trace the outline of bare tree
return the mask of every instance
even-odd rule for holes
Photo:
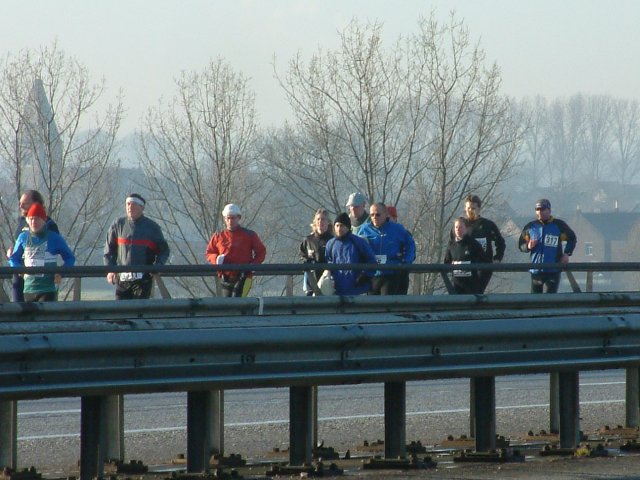
[[[545,165],[549,165],[549,139],[547,134],[548,114],[547,100],[541,96],[536,96],[533,100],[523,99],[519,105],[519,114],[527,126],[523,133],[522,147],[518,155],[520,169],[523,174],[517,177],[520,182],[518,188],[525,191],[541,187],[544,180],[539,173]]]
[[[337,51],[318,52],[307,64],[298,56],[291,60],[286,76],[276,75],[296,116],[295,124],[274,135],[265,156],[273,174],[274,180],[291,189],[291,193],[305,206],[316,206],[319,198],[336,211],[342,210],[348,191],[363,191],[370,200],[398,203],[404,189],[412,183],[415,173],[424,168],[416,162],[425,145],[418,137],[421,124],[425,121],[426,105],[413,71],[408,68],[407,52],[399,41],[390,53],[382,45],[382,25],[378,23],[362,26],[354,20],[340,35],[341,44]]]
[[[636,100],[626,100],[620,99],[613,102],[612,115],[611,137],[612,143],[613,168],[610,169],[613,174],[614,180],[617,180],[622,186],[631,183],[637,176],[640,171],[640,103]]]
[[[612,181],[616,184],[623,185],[631,183],[640,170],[638,159],[640,155],[640,109],[637,102],[600,95],[585,95],[577,94],[566,99],[558,98],[548,104],[538,96],[535,100],[535,106],[530,111],[530,125],[525,134],[524,148],[520,153],[519,159],[523,164],[528,190],[548,189],[560,205],[568,205],[575,201],[584,202],[588,205],[602,203],[606,197],[605,193],[611,186],[604,185],[606,181]],[[532,170],[526,168],[528,162],[537,166]]]
[[[499,70],[496,64],[486,67],[483,51],[470,40],[468,29],[452,15],[449,24],[440,25],[433,18],[421,20],[418,33],[413,38],[414,51],[412,56],[420,68],[420,78],[424,86],[423,91],[431,100],[426,128],[422,133],[430,146],[424,159],[426,167],[420,174],[419,186],[414,197],[417,201],[409,210],[416,213],[414,221],[417,241],[423,246],[421,254],[422,261],[441,262],[453,217],[459,214],[464,197],[471,191],[490,199],[501,181],[506,180],[516,156],[522,134],[519,119],[515,118],[509,102],[499,91],[501,82]],[[425,291],[431,291],[436,285],[435,277],[427,277],[424,286]]]
[[[224,205],[231,202],[240,204],[246,214],[243,218],[243,225],[251,225],[267,199],[265,179],[257,169],[257,139],[254,95],[249,89],[247,79],[222,60],[212,61],[203,72],[185,72],[176,81],[177,93],[167,106],[162,103],[149,110],[138,136],[141,163],[146,175],[147,187],[155,200],[153,204],[156,216],[162,220],[168,238],[173,244],[174,262],[192,264],[203,263],[206,244],[212,233],[222,227],[221,211]],[[215,292],[212,283],[185,279],[175,280],[191,294],[206,292]]]
[[[543,183],[556,192],[555,197],[560,205],[567,205],[577,187],[584,178],[580,171],[584,161],[581,157],[584,150],[586,122],[586,101],[583,95],[579,94],[571,97],[567,100],[563,99],[557,99],[550,104],[548,117],[547,132],[549,150],[544,167],[539,173],[540,178],[547,179]]]
[[[89,261],[96,250],[102,247],[102,232],[113,216],[113,203],[105,200],[111,198],[114,187],[118,162],[115,157],[116,135],[124,112],[120,94],[103,114],[96,112],[98,101],[105,93],[105,82],[92,83],[87,69],[76,60],[67,56],[55,44],[36,52],[28,50],[6,56],[0,64],[0,162],[4,172],[0,209],[3,219],[0,235],[3,250],[13,243],[18,213],[17,202],[20,192],[29,188],[37,188],[44,195],[49,215],[58,221],[60,229],[81,263]]]
[[[584,137],[584,142],[581,156],[584,162],[584,169],[579,169],[586,172],[588,177],[593,181],[598,181],[602,180],[602,171],[610,159],[611,141],[610,135],[612,124],[612,101],[611,97],[599,95],[587,97],[586,102]]]
[[[451,220],[460,209],[464,196],[472,191],[490,198],[499,183],[508,176],[520,140],[521,130],[508,101],[499,94],[500,76],[497,65],[486,67],[483,51],[471,43],[467,29],[452,15],[449,24],[441,25],[432,18],[419,21],[417,33],[395,43],[390,51],[382,48],[382,24],[360,25],[354,21],[340,34],[341,44],[339,51],[318,52],[306,66],[298,56],[290,61],[287,75],[280,82],[296,115],[295,124],[273,134],[265,160],[273,170],[274,181],[286,186],[303,205],[317,205],[319,200],[339,211],[347,194],[355,190],[365,191],[369,199],[397,204],[404,208],[403,222],[415,233],[420,261],[441,261]],[[430,292],[434,287],[435,281],[432,277],[423,287]]]

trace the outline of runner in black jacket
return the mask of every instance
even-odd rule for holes
[[[500,263],[504,256],[506,245],[505,240],[496,224],[491,220],[481,217],[481,212],[482,200],[476,195],[468,195],[465,200],[465,212],[467,216],[468,224],[467,234],[477,241],[483,248],[485,253],[486,261],[490,263]],[[484,293],[492,276],[493,272],[489,270],[478,271],[480,281],[479,285],[480,289],[480,293]],[[495,253],[493,248],[495,244]]]
[[[449,242],[443,263],[458,264],[485,263],[489,261],[488,260],[481,245],[467,234],[467,218],[460,217],[455,220],[454,229],[454,238]],[[453,270],[453,286],[456,294],[482,294],[482,280],[477,271],[471,270]]]
[[[299,255],[303,262],[321,264],[326,263],[325,256],[325,249],[327,242],[334,236],[329,228],[328,212],[325,209],[319,208],[315,213],[311,225],[313,233],[305,237],[299,247]],[[324,270],[321,268],[305,274],[305,283],[303,288],[307,296],[311,296],[314,293],[307,281],[307,275],[313,273],[317,284]]]

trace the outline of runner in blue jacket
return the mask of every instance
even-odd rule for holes
[[[387,207],[382,203],[374,203],[370,208],[371,223],[362,224],[357,231],[357,235],[367,240],[375,255],[378,264],[410,264],[415,260],[416,252],[414,239],[400,223],[390,222]],[[372,282],[371,294],[380,295],[400,294],[400,288],[402,284],[402,272],[390,270],[377,270]]]
[[[335,237],[326,244],[325,257],[327,263],[338,264],[352,264],[365,263],[376,264],[376,258],[367,241],[351,233],[351,221],[345,212],[336,217],[334,224]],[[358,295],[368,292],[371,286],[371,278],[376,270],[356,270],[346,269],[331,271],[335,284],[335,294],[340,295]]]
[[[575,233],[565,222],[551,216],[551,205],[548,199],[539,199],[536,204],[536,220],[529,222],[523,229],[519,238],[518,245],[521,251],[530,253],[531,260],[534,265],[561,263],[565,264],[569,262],[569,257],[575,248],[577,240]],[[561,271],[557,268],[531,268],[531,293],[556,293],[559,285]]]
[[[43,267],[57,265],[57,255],[61,255],[65,266],[73,266],[75,262],[75,256],[61,235],[48,229],[46,210],[40,203],[34,203],[28,211],[26,218],[29,230],[21,233],[18,237],[9,258],[9,266]],[[60,275],[46,274],[24,274],[24,300],[28,302],[43,301],[57,301],[57,285],[60,281]]]

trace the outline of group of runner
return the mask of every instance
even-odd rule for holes
[[[374,295],[407,294],[410,276],[406,270],[374,267],[380,265],[400,265],[414,263],[416,256],[416,247],[412,236],[398,220],[396,208],[379,202],[371,204],[367,213],[365,196],[357,192],[350,195],[346,205],[348,212],[337,215],[330,227],[328,211],[321,209],[315,211],[311,225],[312,232],[303,239],[299,249],[300,259],[314,265],[306,272],[303,289],[307,295],[329,294],[354,295],[366,293]],[[531,255],[531,293],[553,293],[558,290],[560,270],[547,264],[567,263],[576,245],[576,235],[566,222],[551,216],[551,202],[542,198],[535,203],[536,219],[524,226],[518,241],[518,249]],[[166,264],[171,252],[159,225],[144,215],[146,200],[140,195],[132,192],[125,200],[126,215],[117,219],[109,228],[104,249],[104,264],[113,266]],[[20,198],[19,206],[21,215],[14,246],[7,251],[9,265],[32,267],[56,265],[59,254],[65,266],[74,266],[75,256],[61,235],[55,222],[47,216],[42,196],[36,190],[27,190]],[[495,222],[481,216],[482,201],[477,195],[469,195],[464,202],[465,215],[455,219],[443,262],[459,265],[502,261],[507,245]],[[206,260],[215,265],[238,264],[249,265],[262,263],[266,256],[266,249],[257,233],[241,225],[242,213],[238,204],[227,204],[222,211],[225,228],[213,234],[205,251]],[[26,274],[13,276],[13,301],[56,301],[60,275]],[[116,300],[149,298],[152,290],[152,278],[150,273],[132,272],[107,273],[107,281],[115,286]],[[467,267],[451,271],[454,294],[483,294],[492,276],[491,270],[474,270]],[[223,296],[230,297],[246,296],[251,288],[252,271],[219,270]],[[365,264],[363,269],[350,268],[326,270],[322,264]]]

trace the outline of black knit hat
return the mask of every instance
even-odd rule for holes
[[[349,229],[351,229],[351,221],[348,215],[348,214],[343,212],[336,217],[334,221],[334,224],[339,223],[346,226]]]

